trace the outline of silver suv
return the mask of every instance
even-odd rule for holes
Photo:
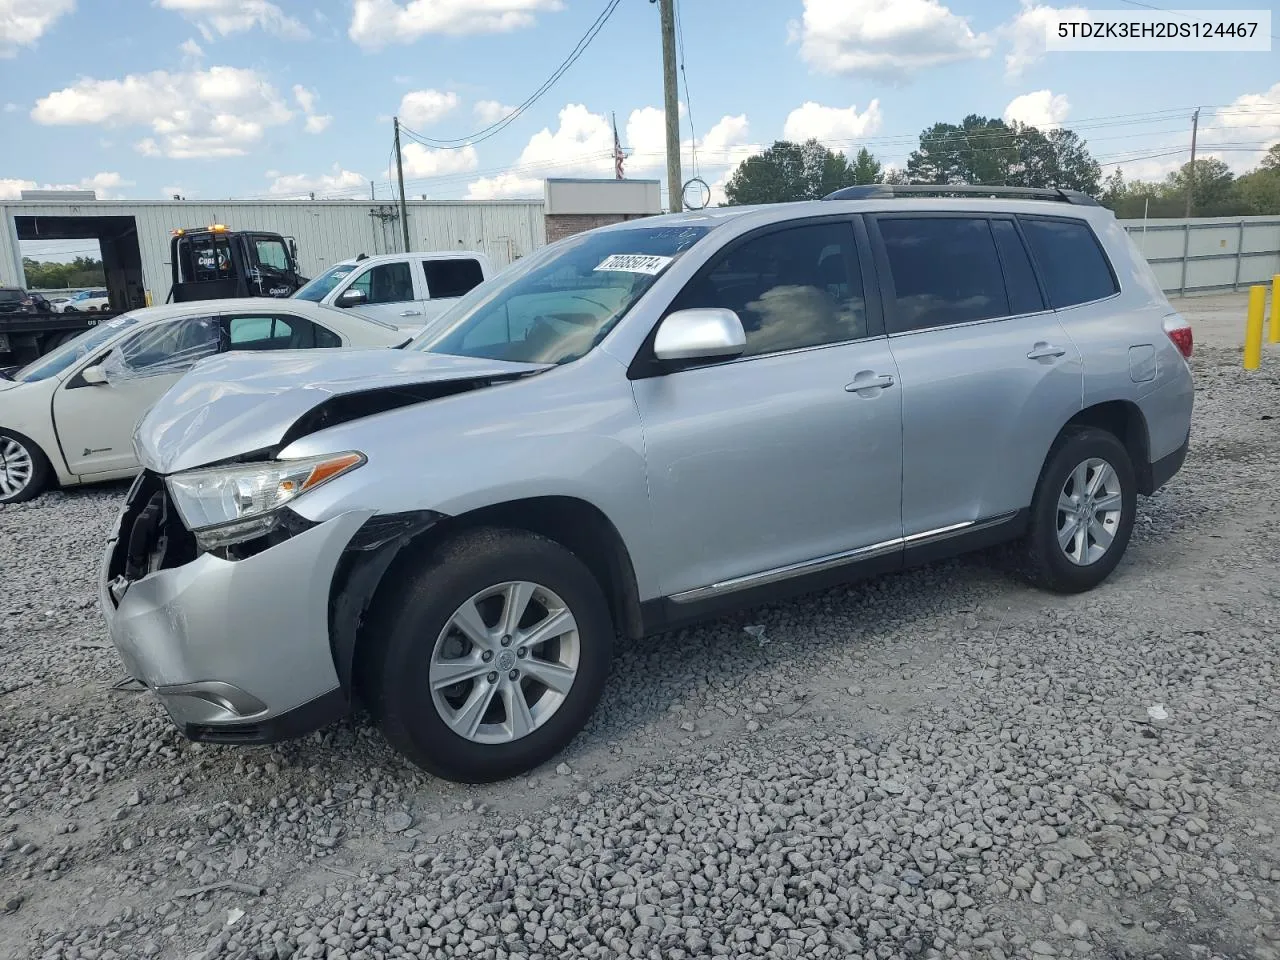
[[[1087,197],[1058,190],[1013,200],[988,187],[954,199],[876,186],[842,191],[823,201],[653,217],[566,238],[478,286],[405,350],[226,355],[198,364],[143,419],[134,438],[142,465],[102,564],[101,603],[127,670],[153,691],[188,738],[226,743],[260,743],[313,730],[363,702],[400,752],[441,777],[476,782],[508,777],[549,759],[581,729],[602,694],[615,636],[652,634],[736,608],[1009,540],[1032,582],[1053,591],[1087,591],[1116,568],[1131,535],[1137,494],[1150,495],[1182,466],[1193,404],[1190,331],[1112,215]]]

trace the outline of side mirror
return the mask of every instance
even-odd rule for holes
[[[82,370],[80,376],[84,383],[92,385],[101,385],[106,384],[108,380],[104,367],[101,365],[93,365]]]
[[[746,337],[742,323],[734,311],[723,308],[696,308],[677,311],[668,315],[659,326],[654,342],[654,355],[658,361],[691,361],[735,357],[745,351]]]
[[[367,302],[367,295],[363,290],[355,288],[348,288],[336,299],[335,304],[337,307],[347,308],[363,304]]]

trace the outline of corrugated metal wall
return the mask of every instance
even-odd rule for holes
[[[14,217],[133,216],[136,221],[145,283],[156,302],[163,302],[170,288],[169,241],[173,228],[223,223],[234,229],[267,230],[296,238],[301,271],[313,277],[334,263],[353,256],[398,251],[402,245],[398,213],[394,203],[369,201],[192,202],[182,201],[131,202],[125,201],[64,202],[20,201],[0,204],[0,284],[22,284],[21,257]],[[409,201],[410,245],[416,250],[450,250],[473,249],[486,253],[498,268],[529,254],[546,243],[541,201],[451,202]]]
[[[1189,293],[1233,290],[1253,284],[1270,282],[1272,276],[1280,272],[1280,217],[1244,217],[1233,218],[1153,219],[1120,221],[1149,262],[1166,293]]]

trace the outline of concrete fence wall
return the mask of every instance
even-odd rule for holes
[[[1280,270],[1280,217],[1245,217],[1241,218],[1219,218],[1124,220],[1120,221],[1152,267],[1166,293],[1182,295],[1244,289],[1253,284],[1269,282]]]

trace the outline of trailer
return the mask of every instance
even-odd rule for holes
[[[27,364],[115,315],[112,311],[60,313],[48,311],[0,314],[0,368]]]

